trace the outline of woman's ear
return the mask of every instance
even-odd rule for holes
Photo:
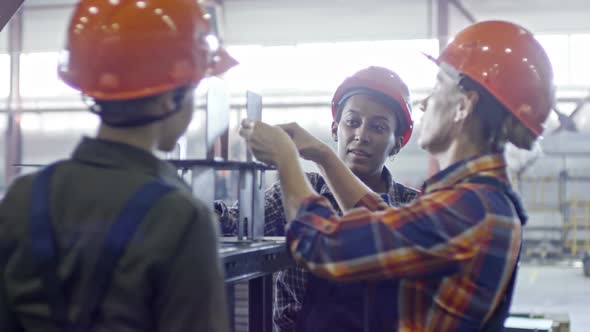
[[[457,107],[455,111],[455,115],[453,121],[455,122],[459,122],[466,119],[474,110],[479,98],[479,94],[473,90],[468,92],[464,93],[460,96],[459,101],[457,104]]]
[[[398,154],[401,149],[403,141],[403,137],[396,137],[395,140],[395,144],[391,150],[389,156],[393,156],[397,154]]]

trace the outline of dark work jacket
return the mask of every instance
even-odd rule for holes
[[[50,194],[51,227],[56,241],[59,260],[58,277],[69,305],[68,315],[71,320],[76,320],[92,285],[92,276],[105,234],[129,198],[141,187],[151,181],[157,180],[176,188],[160,198],[149,211],[136,231],[114,271],[110,286],[101,304],[92,331],[215,331],[224,332],[228,330],[223,276],[217,248],[218,232],[209,209],[193,197],[189,188],[172,165],[157,158],[148,152],[123,144],[87,138],[78,145],[71,158],[58,165],[51,179]],[[31,253],[31,239],[29,223],[31,207],[31,189],[36,173],[18,178],[9,189],[0,206],[0,331],[58,331],[56,324],[52,321],[40,278]]]

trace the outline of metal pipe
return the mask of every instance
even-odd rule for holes
[[[8,26],[9,30],[8,50],[10,55],[10,65],[11,69],[10,76],[10,91],[7,106],[7,127],[6,131],[5,170],[5,184],[9,185],[12,180],[20,173],[20,168],[11,166],[22,163],[22,134],[20,125],[21,119],[22,102],[20,90],[20,57],[22,49],[23,31],[23,12],[21,7],[13,17]]]
[[[449,33],[449,0],[438,0],[437,21],[437,37],[439,44],[439,54],[446,46],[448,41]]]
[[[476,23],[478,21],[477,20],[471,13],[471,12],[466,9],[460,0],[450,0],[451,4],[453,4],[456,9],[466,18],[472,23]]]
[[[33,5],[28,5],[24,4],[23,8],[26,12],[37,11],[56,10],[73,9],[75,5],[76,4],[55,4]]]
[[[572,210],[573,210],[571,218],[572,218],[571,224],[572,230],[572,244],[571,251],[573,257],[577,254],[577,239],[578,217],[578,201],[576,197],[574,197],[572,204]]]
[[[539,202],[539,206],[543,207],[545,203],[545,183],[546,179],[544,177],[539,179],[541,189],[539,195],[540,195]]]
[[[584,209],[585,229],[585,250],[590,250],[590,202],[585,202]]]
[[[427,34],[429,38],[432,38],[433,34],[433,1],[435,0],[426,0],[427,2]]]

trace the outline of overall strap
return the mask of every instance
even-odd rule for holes
[[[103,244],[101,252],[93,274],[93,287],[88,295],[88,302],[81,310],[80,318],[73,325],[68,318],[68,304],[61,284],[58,277],[57,269],[59,265],[58,251],[54,232],[51,223],[50,199],[51,195],[51,179],[58,162],[43,169],[34,179],[32,190],[32,203],[30,223],[31,233],[31,251],[41,277],[52,317],[63,332],[77,332],[88,331],[92,325],[101,304],[109,288],[113,273],[119,259],[123,255],[128,244],[146,215],[159,199],[175,188],[156,180],[149,182],[141,187],[127,202],[108,232]]]
[[[121,256],[124,254],[128,244],[147,214],[161,197],[175,188],[156,180],[143,185],[128,201],[107,234],[93,274],[93,284],[95,287],[91,289],[88,297],[89,301],[82,309],[78,322],[80,326],[86,329],[90,328],[96,317],[99,308],[109,288],[112,278],[113,272]]]
[[[68,321],[67,313],[68,313],[66,300],[57,275],[57,268],[59,263],[55,236],[51,225],[50,210],[50,191],[51,177],[58,163],[50,165],[42,170],[34,179],[32,188],[30,226],[31,238],[31,249],[32,257],[37,265],[48,302],[51,315],[59,326],[66,326]],[[69,330],[63,329],[64,332]]]

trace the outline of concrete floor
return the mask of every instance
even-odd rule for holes
[[[569,314],[571,325],[571,332],[590,332],[590,278],[584,277],[580,262],[561,262],[545,265],[530,263],[523,263],[520,268],[516,286],[516,290],[511,312],[545,314],[554,313],[560,314],[564,313]]]

